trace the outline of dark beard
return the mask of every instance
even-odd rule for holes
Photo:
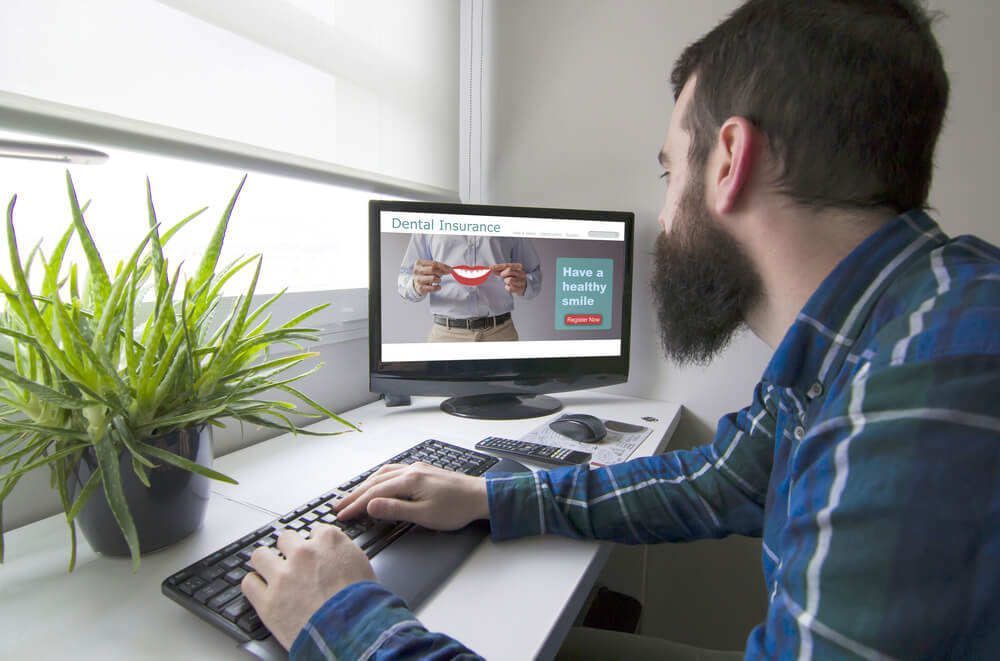
[[[760,300],[763,289],[759,275],[743,249],[718,223],[706,207],[703,188],[694,184],[702,179],[696,175],[683,192],[670,234],[660,232],[655,245],[655,270],[651,285],[658,316],[661,340],[666,355],[679,364],[707,364],[730,343],[735,334],[744,327],[747,311]]]

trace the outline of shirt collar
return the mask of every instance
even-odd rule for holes
[[[947,240],[936,223],[921,210],[912,210],[896,217],[861,243],[829,274],[810,298],[781,342],[764,373],[764,380],[777,386],[810,389],[814,392],[827,390],[867,322],[872,308],[903,266],[916,256],[927,253]]]

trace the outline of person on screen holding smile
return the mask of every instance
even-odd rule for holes
[[[337,506],[344,520],[361,513],[449,530],[488,517],[496,541],[547,533],[644,545],[738,534],[761,537],[768,604],[767,618],[751,632],[743,653],[697,650],[656,638],[585,628],[571,631],[558,659],[773,659],[982,659],[996,657],[1000,640],[1000,249],[974,237],[949,238],[926,212],[935,146],[947,105],[949,83],[928,14],[912,0],[750,0],[680,55],[672,74],[676,102],[659,159],[668,176],[652,288],[666,354],[678,362],[707,363],[744,323],[775,351],[747,407],[721,418],[712,444],[590,470],[586,465],[483,480],[419,465],[384,467]],[[258,549],[243,587],[265,623],[296,657],[474,658],[474,652],[442,633],[429,633],[401,601],[375,583],[365,555],[336,529],[321,529],[309,541],[287,533],[277,543],[288,560]]]
[[[519,337],[511,316],[515,296],[531,299],[538,295],[541,289],[542,275],[539,259],[529,239],[514,237],[498,237],[474,235],[413,234],[399,270],[398,292],[406,301],[419,302],[428,299],[434,322],[427,338],[427,342],[517,341]]]

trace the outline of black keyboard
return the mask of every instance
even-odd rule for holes
[[[248,561],[253,551],[260,546],[275,547],[278,534],[285,530],[292,530],[307,537],[312,526],[318,523],[332,524],[340,528],[371,558],[415,527],[412,523],[374,519],[364,515],[345,522],[337,520],[331,505],[385,464],[407,464],[421,462],[475,476],[482,475],[500,461],[496,457],[431,439],[423,442],[368,470],[177,572],[162,582],[161,589],[165,595],[240,641],[262,640],[270,635],[241,591],[240,584],[244,576],[252,570]]]

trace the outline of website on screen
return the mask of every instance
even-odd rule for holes
[[[380,218],[382,360],[392,362],[418,361],[616,356],[620,354],[624,271],[627,262],[625,222],[391,211],[382,211]]]

